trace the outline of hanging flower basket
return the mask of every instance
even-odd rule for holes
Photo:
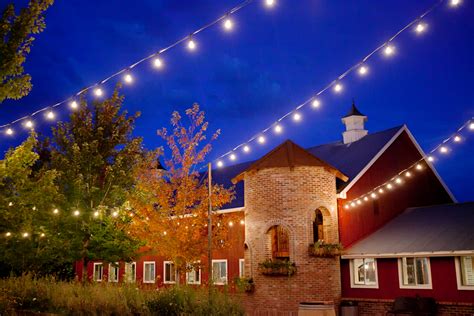
[[[268,259],[258,264],[258,269],[263,275],[272,276],[290,276],[294,275],[297,271],[296,264],[287,260]]]
[[[309,255],[311,256],[325,258],[333,258],[341,255],[343,249],[342,244],[338,243],[333,244],[324,242],[325,241],[320,240],[315,243],[309,245]]]

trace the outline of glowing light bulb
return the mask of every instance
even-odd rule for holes
[[[11,236],[11,232],[6,232],[5,235],[6,237],[10,237]]]
[[[225,30],[230,31],[233,27],[233,23],[231,19],[229,18],[225,19],[225,20],[223,24]]]
[[[450,3],[451,6],[454,7],[458,6],[461,2],[461,0],[451,0]]]
[[[473,122],[469,124],[469,128],[470,130],[474,130],[474,122]]]
[[[395,181],[397,184],[401,184],[402,183],[402,179],[400,178],[396,178]]]
[[[14,132],[13,129],[9,128],[4,132],[8,135],[13,135]]]
[[[454,142],[460,142],[462,139],[460,136],[456,135],[454,138]]]
[[[320,102],[318,99],[314,99],[312,102],[312,107],[315,108],[319,108],[321,103]]]
[[[441,146],[440,148],[440,152],[443,153],[447,153],[448,152],[448,148],[444,146]]]
[[[75,216],[79,216],[80,215],[80,211],[79,210],[75,210],[73,214]]]
[[[240,220],[240,224],[243,225],[245,224],[245,221],[244,220]]]
[[[293,120],[298,121],[302,120],[301,119],[301,115],[299,113],[295,113],[293,116]]]
[[[343,88],[342,84],[338,83],[334,85],[334,91],[337,93],[341,92]]]
[[[217,163],[217,167],[221,168],[222,166],[223,168],[223,162],[222,161],[218,161]]]
[[[243,151],[247,153],[250,151],[250,147],[247,145],[246,144],[243,148]]]
[[[166,237],[167,233],[166,230],[165,232],[164,230],[163,235],[165,235]]]
[[[264,136],[260,136],[259,138],[258,136],[258,142],[261,144],[265,143],[265,137]]]
[[[134,213],[130,212],[129,215],[130,217],[134,217]]]
[[[9,202],[8,206],[11,206],[9,207],[13,206],[13,202]]]
[[[27,120],[25,123],[25,127],[28,128],[33,128],[34,125],[32,121],[31,120]]]
[[[374,199],[378,196],[374,193],[371,193],[371,197]]]
[[[381,188],[377,191],[381,194],[385,193],[384,192],[383,188]]]
[[[386,188],[387,186],[387,189],[392,189],[393,188],[392,184],[388,183],[390,184],[387,184]]]
[[[59,212],[60,211],[56,208],[53,210],[53,214],[58,214]]]
[[[408,170],[405,174],[405,176],[409,178],[410,176],[411,178],[411,174]]]
[[[422,170],[423,168],[421,164],[417,164],[416,169],[418,170]]]
[[[416,32],[420,34],[424,32],[426,28],[426,25],[420,22],[420,23],[417,24],[416,29],[415,27]]]
[[[115,210],[112,214],[112,217],[117,217],[118,216],[118,212],[116,211]]]
[[[55,117],[55,115],[53,111],[48,111],[46,115],[46,118],[50,120],[53,120]]]
[[[231,154],[229,157],[231,161],[232,159],[232,161],[236,160],[236,155],[235,154]]]
[[[45,233],[41,233],[40,236],[41,238],[45,237]]]
[[[361,65],[363,66],[360,66],[358,70],[359,74],[363,76],[367,74],[368,70],[367,66]]]
[[[99,212],[97,211],[95,211],[93,215],[95,216],[93,217],[98,217],[99,216]]]
[[[30,233],[26,232],[21,235],[25,238],[26,238],[30,235],[28,234]]]
[[[369,199],[366,195],[364,198],[364,201],[368,201]]]
[[[78,103],[75,101],[73,101],[69,104],[70,106],[73,110],[78,108]]]
[[[98,97],[101,97],[103,94],[103,90],[101,88],[98,88],[94,89],[94,95]]]
[[[233,226],[233,222],[231,221],[227,224],[231,227]]]
[[[278,134],[282,132],[282,128],[281,125],[276,125],[274,128],[275,133],[276,133]]]
[[[158,57],[154,59],[153,64],[155,68],[162,68],[163,66],[163,61],[159,58]]]
[[[131,84],[133,81],[134,80],[132,76],[130,75],[132,74],[126,74],[124,77],[124,81],[129,84]]]
[[[36,209],[35,205],[34,207],[33,205],[32,210],[35,211]]]
[[[190,39],[188,42],[187,46],[189,50],[195,50],[196,46],[196,42],[195,44],[194,40]]]
[[[429,158],[427,158],[429,162],[433,162],[434,161],[434,157],[430,156],[427,157]]]
[[[349,209],[350,207],[347,203],[344,207],[345,209]]]
[[[387,45],[384,50],[384,54],[387,56],[389,56],[393,55],[395,48],[394,50],[394,46],[391,45]]]
[[[357,205],[353,202],[352,201],[350,205],[353,207],[355,207]]]
[[[362,201],[358,200],[355,202],[360,205],[361,203],[362,205]]]
[[[268,7],[273,7],[275,4],[275,0],[265,0],[265,5]]]

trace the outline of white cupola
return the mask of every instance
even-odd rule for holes
[[[367,121],[367,117],[358,110],[355,105],[355,102],[353,101],[351,108],[348,114],[341,119],[347,130],[343,132],[343,140],[344,144],[352,143],[359,140],[368,134],[368,132],[365,128],[365,122]]]

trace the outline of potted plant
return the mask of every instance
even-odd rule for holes
[[[310,255],[315,257],[332,258],[341,255],[343,248],[341,243],[326,243],[326,242],[322,240],[318,240],[318,241],[312,244],[310,244],[309,249],[309,253]]]
[[[268,259],[258,264],[258,269],[263,275],[276,276],[291,276],[295,274],[297,270],[295,263],[288,260],[274,259]]]
[[[239,278],[236,278],[235,282],[238,289],[241,291],[248,293],[253,293],[255,289],[255,284],[253,280],[253,278],[248,278],[243,277]]]

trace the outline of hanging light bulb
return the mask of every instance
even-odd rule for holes
[[[233,226],[233,222],[231,221],[227,224],[231,227]]]
[[[164,230],[163,235],[165,235],[166,237],[167,233],[166,230],[165,232]]]
[[[58,214],[59,212],[60,211],[56,208],[53,210],[53,214]]]
[[[27,238],[29,235],[29,233],[27,232],[25,232],[21,235],[25,238]]]
[[[454,142],[459,142],[463,139],[458,135],[456,135],[454,138]]]
[[[240,220],[240,224],[243,225],[245,224],[245,222],[242,218],[242,220]]]
[[[297,113],[294,113],[293,118],[294,121],[300,121],[301,119],[301,114]]]
[[[134,80],[132,76],[130,75],[132,74],[125,74],[124,76],[124,80],[127,84],[131,84],[133,81]]]
[[[10,237],[11,236],[11,232],[6,232],[5,235],[6,237]]]
[[[409,178],[410,176],[411,178],[411,174],[408,170],[405,174],[405,176]]]
[[[53,120],[55,117],[55,113],[52,111],[48,111],[46,115],[46,118],[50,120]]]
[[[424,167],[420,164],[417,164],[416,167],[417,170],[422,170],[423,168]]]
[[[312,107],[315,108],[319,108],[321,103],[320,102],[318,99],[314,99],[312,102]]]
[[[364,198],[364,201],[368,201],[369,199],[366,195]]]
[[[381,188],[377,191],[381,194],[385,193],[384,192],[383,188]]]
[[[366,75],[368,71],[368,67],[364,65],[363,65],[359,67],[358,72],[361,76],[362,76]]]
[[[196,46],[196,44],[192,38],[190,38],[187,44],[188,49],[192,51],[195,50]]]
[[[386,187],[388,188],[386,189],[392,189],[393,187],[394,186],[390,183],[389,184],[388,183]]]
[[[232,30],[233,26],[233,23],[231,19],[230,18],[226,18],[224,21],[223,25],[225,30],[229,31]]]
[[[440,150],[441,153],[447,153],[448,152],[448,148],[445,146],[441,146],[439,150]]]
[[[282,131],[283,130],[281,125],[277,124],[274,128],[275,133],[280,134]]]
[[[250,151],[250,147],[247,145],[246,144],[243,148],[243,151],[247,153]]]
[[[25,127],[30,129],[33,128],[34,125],[32,121],[31,120],[27,120],[25,123]]]
[[[93,215],[95,216],[93,217],[97,217],[95,218],[99,217],[99,212],[97,211],[95,211]]]
[[[263,136],[259,136],[258,138],[258,142],[261,144],[265,143],[265,137]]]
[[[273,7],[275,4],[275,0],[265,0],[265,5],[268,7]]]
[[[94,94],[96,97],[100,97],[103,96],[103,90],[101,88],[98,88],[94,89]]]
[[[13,202],[9,202],[8,205],[9,207],[13,206]]]
[[[349,209],[350,207],[349,203],[348,205],[347,203],[344,207],[345,209]]]
[[[415,29],[418,34],[419,34],[423,33],[426,29],[426,24],[425,24],[421,22],[419,22],[416,26],[416,28]]]
[[[75,210],[73,213],[73,215],[77,217],[78,216],[80,215],[80,211],[79,210]]]
[[[160,58],[156,57],[153,61],[153,64],[155,68],[159,68],[158,69],[163,67],[163,62]]]
[[[384,54],[387,56],[389,56],[393,55],[395,50],[394,46],[393,46],[389,44],[387,44],[384,50]]]
[[[118,212],[116,211],[115,210],[112,214],[112,218],[113,216],[114,218],[118,216]]]
[[[223,168],[223,162],[222,161],[218,161],[217,163],[217,167],[221,168],[222,166]]]
[[[469,125],[469,129],[472,130],[474,130],[474,122],[471,122]]]
[[[402,179],[400,178],[396,178],[395,181],[397,184],[402,184]]]
[[[371,193],[371,197],[374,199],[377,198],[377,197],[376,193]]]
[[[450,3],[451,6],[454,7],[458,6],[461,2],[461,0],[451,0]]]
[[[41,233],[40,236],[42,238],[46,237],[45,236],[45,233]]]
[[[434,157],[432,156],[428,156],[428,158],[427,158],[429,162],[433,162],[434,161]]]
[[[74,99],[71,103],[70,101],[70,104],[69,104],[72,109],[74,110],[78,108],[78,104]]]
[[[341,92],[343,88],[342,84],[338,83],[334,85],[334,88],[333,88],[336,93],[337,93]]]
[[[7,135],[13,135],[14,132],[13,129],[9,128],[7,128],[5,132]]]
[[[361,203],[362,205],[362,201],[358,200],[355,202],[360,205]]]
[[[232,159],[232,161],[236,160],[236,156],[233,152],[229,157],[231,161]]]

